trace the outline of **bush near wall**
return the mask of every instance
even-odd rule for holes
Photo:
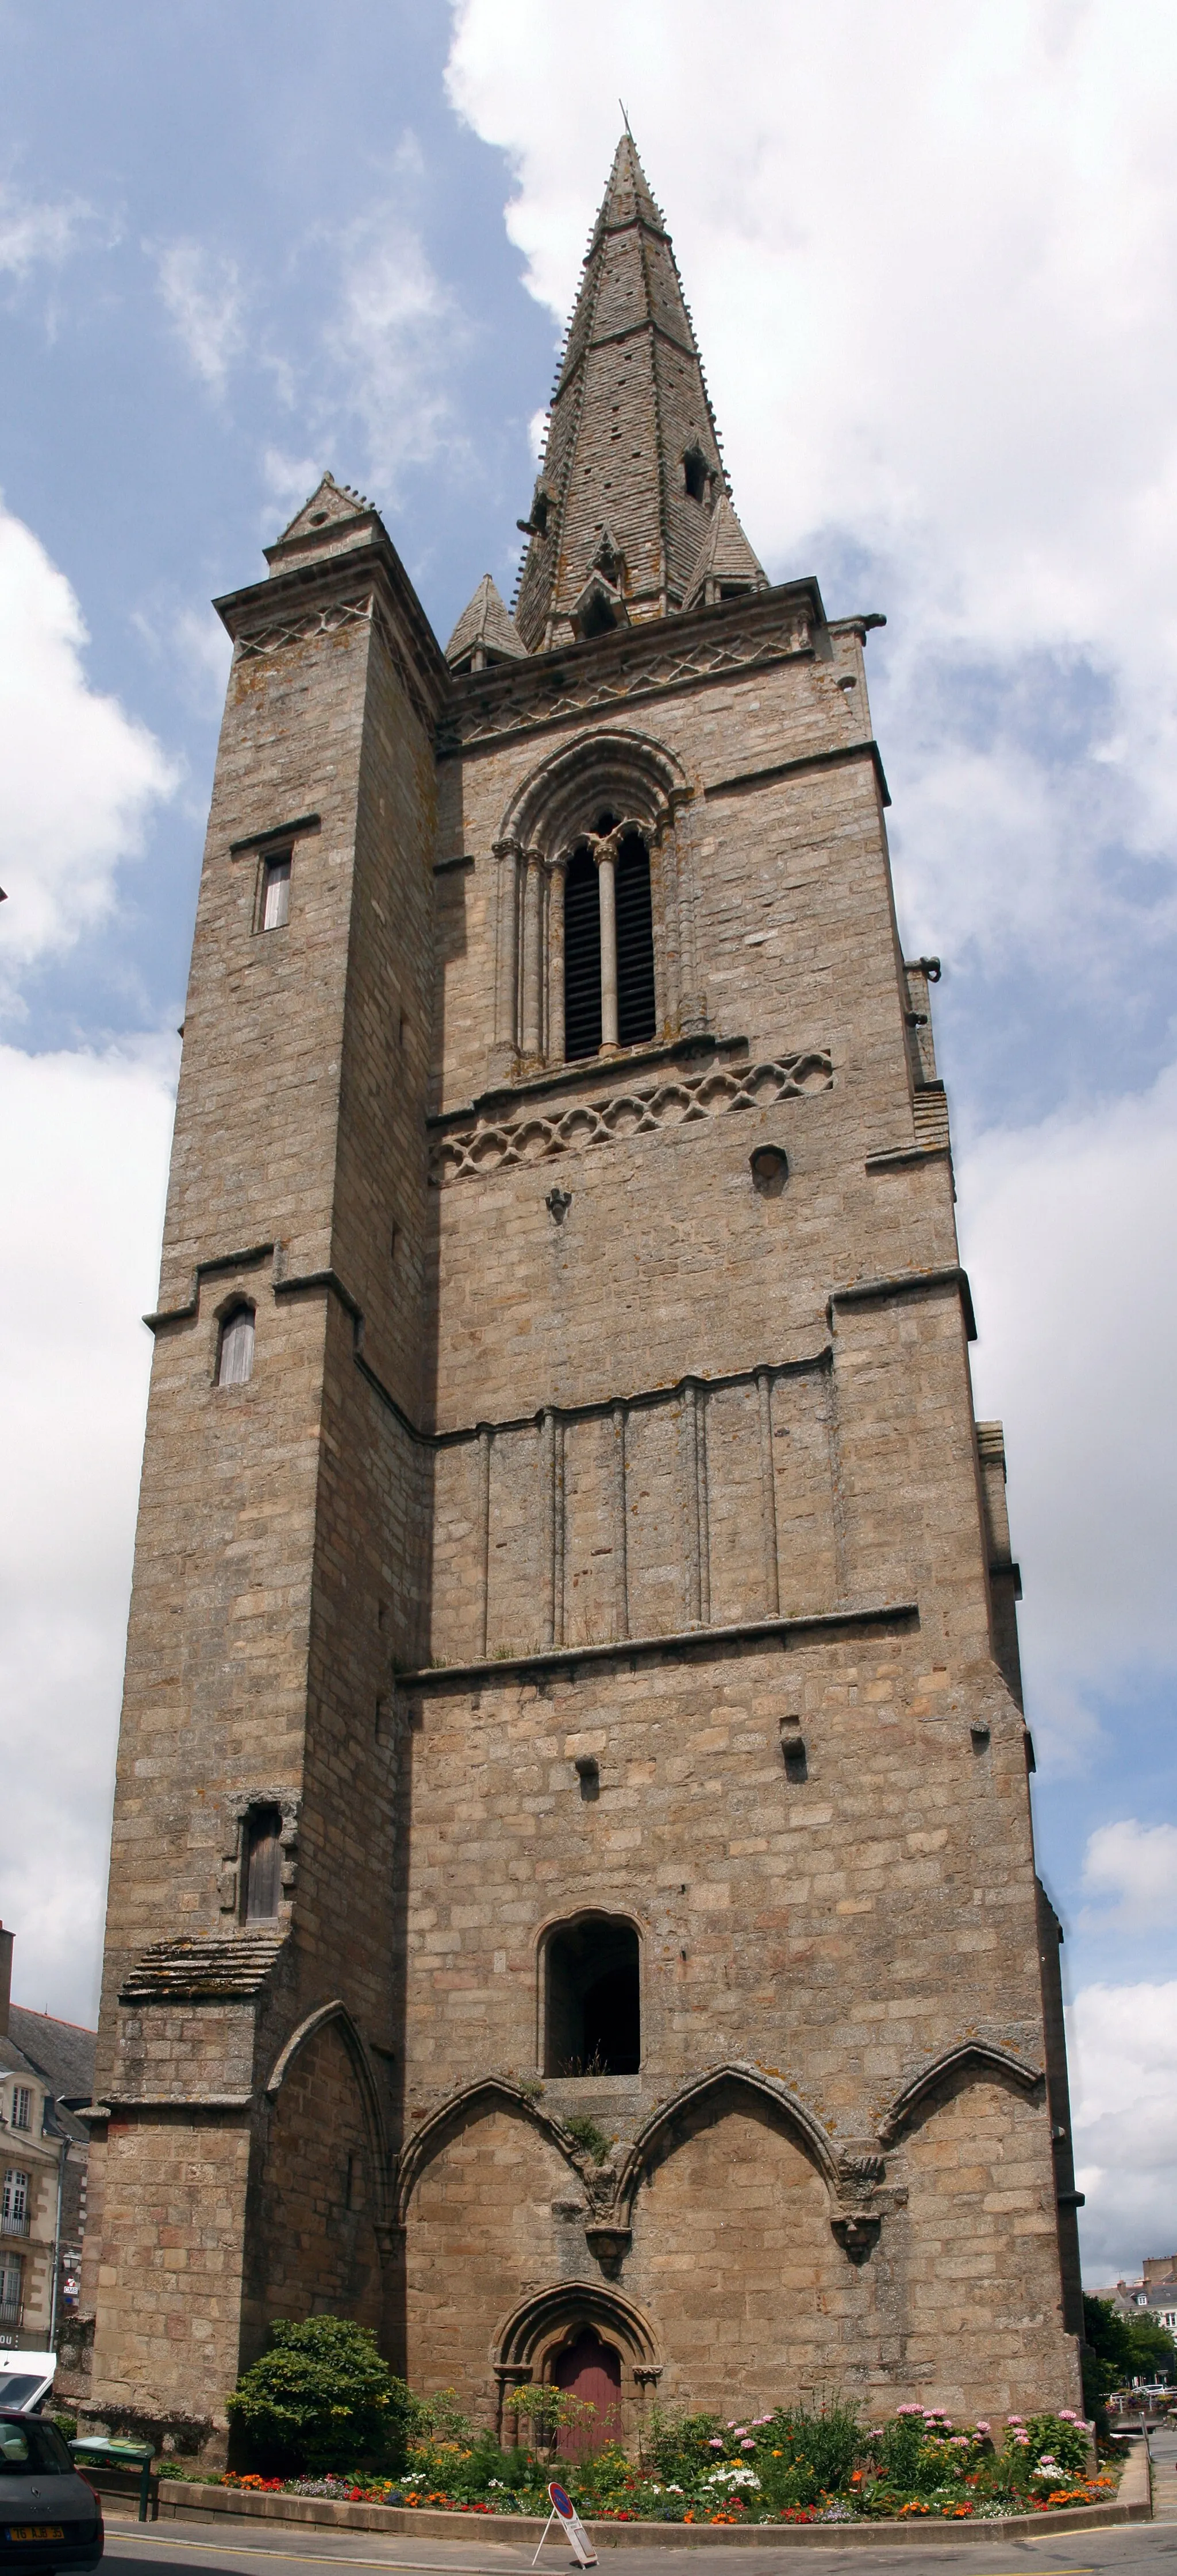
[[[417,2422],[417,2410],[405,2383],[395,2378],[380,2355],[372,2332],[345,2319],[324,2315],[298,2323],[279,2320],[272,2328],[267,2352],[242,2375],[227,2402],[233,2458],[238,2470],[278,2479],[327,2471],[344,2462],[364,2462],[394,2474],[405,2466],[407,2437]]]

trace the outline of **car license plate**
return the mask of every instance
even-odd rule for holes
[[[10,2542],[23,2541],[61,2541],[65,2538],[64,2527],[59,2525],[39,2524],[8,2526],[7,2537]]]

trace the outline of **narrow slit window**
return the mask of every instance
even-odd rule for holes
[[[260,926],[264,932],[287,926],[289,918],[291,873],[292,863],[291,852],[287,851],[267,858],[263,863]]]
[[[616,921],[618,992],[618,1042],[623,1048],[653,1038],[656,1026],[653,930],[649,855],[642,837],[636,832],[628,834],[621,845],[616,874]]]
[[[246,1885],[245,1920],[250,1921],[270,1919],[278,1915],[281,1891],[281,1814],[275,1806],[254,1810],[246,1822]]]
[[[567,869],[565,889],[564,941],[565,1021],[565,1058],[570,1061],[596,1054],[601,1046],[601,959],[599,897],[596,866],[587,851],[574,855]]]
[[[235,1309],[222,1323],[218,1356],[217,1383],[222,1387],[242,1385],[252,1376],[255,1334],[254,1311],[250,1306],[242,1306]]]

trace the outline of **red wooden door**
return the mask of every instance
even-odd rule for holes
[[[593,2331],[587,2329],[557,2359],[553,2375],[557,2385],[594,2406],[596,2414],[582,2425],[566,2428],[560,2435],[560,2450],[565,2457],[575,2458],[596,2452],[609,2440],[621,2439],[620,2393],[620,2360],[617,2351],[603,2342]]]

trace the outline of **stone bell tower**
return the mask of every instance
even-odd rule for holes
[[[540,2374],[595,2390],[624,2430],[647,2403],[753,2405],[832,2385],[876,2408],[914,2397],[985,2411],[1075,2400],[1080,2312],[1055,1921],[1035,1878],[1000,1426],[974,1422],[947,1112],[929,1025],[936,961],[903,959],[863,657],[871,616],[828,620],[815,580],[770,585],[737,519],[668,235],[627,132],[619,146],[562,354],[514,615],[486,576],[443,655],[375,509],[328,477],[268,555],[269,577],[217,603],[235,645],[196,924],[155,1339],[114,1828],[86,2282],[96,2313],[93,2411],[217,2446],[227,2391],[275,2317],[330,2310],[369,2321],[415,2385],[457,2387],[482,2420],[509,2424],[513,2389]]]

